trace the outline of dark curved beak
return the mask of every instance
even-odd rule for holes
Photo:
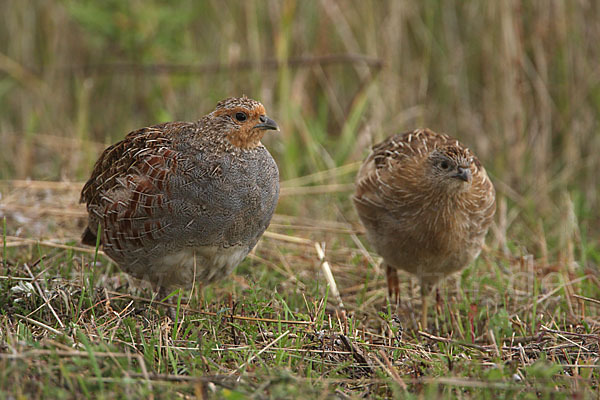
[[[469,168],[457,167],[457,173],[453,176],[466,182],[470,181],[472,177],[471,171]]]
[[[254,126],[255,129],[268,130],[274,130],[278,131],[280,130],[276,122],[268,117],[264,115],[260,115],[260,123]]]

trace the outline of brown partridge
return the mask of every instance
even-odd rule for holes
[[[495,211],[495,190],[484,168],[474,154],[454,138],[425,129],[418,129],[411,132],[392,136],[375,146],[358,173],[353,201],[361,221],[365,227],[369,241],[385,262],[390,296],[399,296],[397,269],[402,269],[413,274],[420,280],[422,300],[422,327],[427,328],[427,296],[435,283],[446,276],[463,268],[479,255]]]
[[[279,130],[277,124],[267,116],[263,104],[243,96],[224,100],[217,104],[216,109],[196,122],[169,122],[133,131],[121,141],[107,148],[96,163],[91,176],[83,188],[80,202],[86,202],[89,218],[82,240],[83,244],[96,245],[98,229],[100,225],[100,242],[105,253],[124,271],[138,279],[146,280],[164,292],[171,289],[192,287],[193,282],[206,284],[227,276],[253,248],[269,224],[278,200],[279,190],[278,166],[260,141],[267,130]]]

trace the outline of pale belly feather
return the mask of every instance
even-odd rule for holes
[[[151,281],[160,281],[162,286],[169,287],[181,287],[190,288],[194,282],[199,283],[207,284],[229,275],[233,270],[245,257],[249,251],[248,246],[239,245],[230,247],[212,246],[204,246],[192,248],[185,248],[173,253],[171,253],[157,260],[148,272],[152,277]]]

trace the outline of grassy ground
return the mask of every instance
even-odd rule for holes
[[[5,0],[0,5],[0,219],[2,225],[0,277],[0,398],[48,397],[353,398],[363,397],[468,398],[598,398],[600,377],[600,157],[600,77],[599,72],[600,10],[593,2],[365,1],[331,1],[159,2]],[[174,296],[177,318],[171,319],[150,290],[131,281],[99,251],[78,245],[86,211],[77,202],[82,183],[102,149],[135,128],[167,120],[192,120],[211,110],[218,99],[244,93],[262,101],[283,130],[265,141],[280,166],[283,194],[270,228],[253,252],[227,281]],[[497,215],[483,254],[473,265],[442,283],[431,304],[428,331],[419,330],[420,291],[409,275],[401,275],[402,297],[399,305],[387,302],[385,280],[349,201],[354,175],[370,144],[390,134],[424,125],[456,136],[473,148],[486,166],[498,191]],[[328,284],[326,270],[331,270],[339,295]]]

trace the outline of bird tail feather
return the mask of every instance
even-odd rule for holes
[[[96,233],[92,232],[88,225],[82,235],[81,242],[86,245],[92,246],[96,247],[97,237]]]

